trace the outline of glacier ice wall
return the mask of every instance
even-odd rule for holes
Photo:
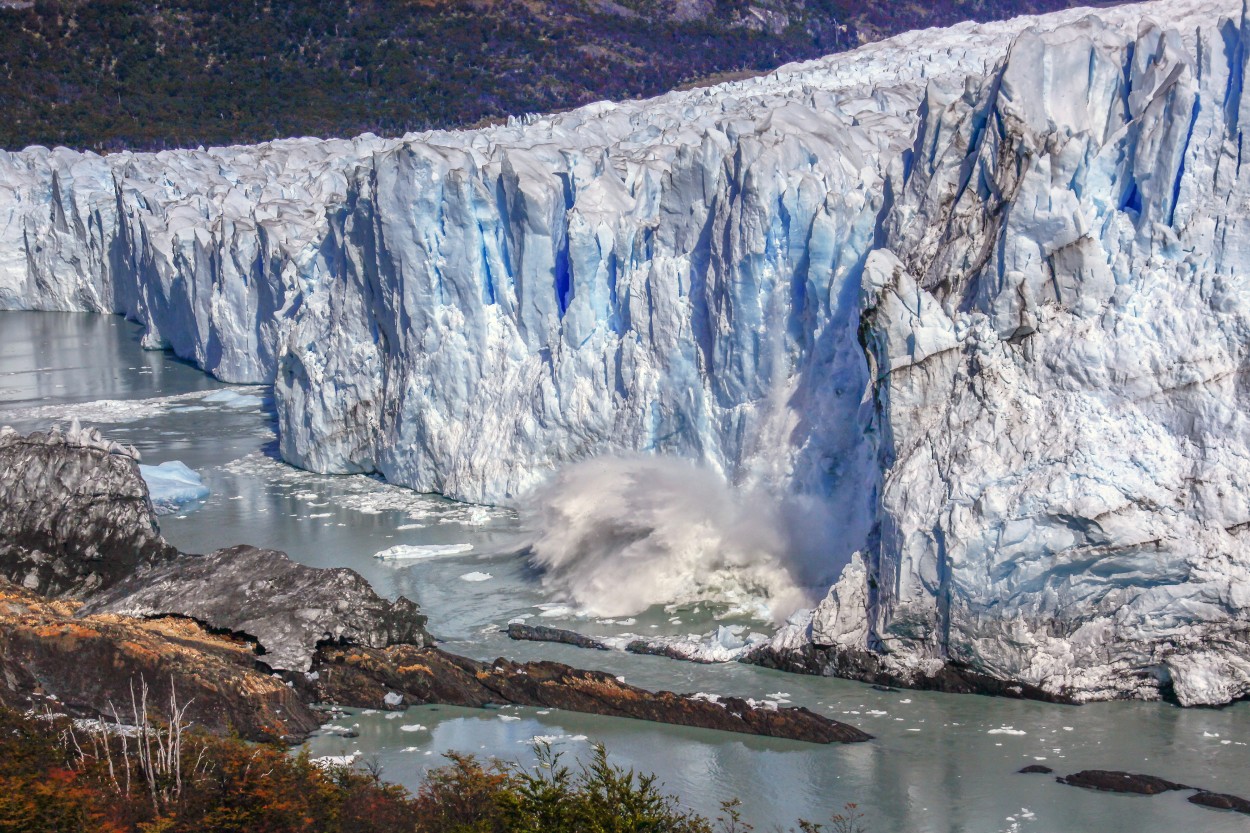
[[[830,573],[843,578],[814,613],[808,638],[817,646],[876,655],[902,679],[953,662],[1075,699],[1175,693],[1183,703],[1220,702],[1250,693],[1250,469],[1246,401],[1250,308],[1245,276],[1250,202],[1240,176],[1247,26],[1242,6],[1223,0],[1178,0],[915,33],[752,80],[465,132],[101,157],[58,149],[0,155],[0,307],[120,311],[143,323],[148,345],[169,347],[227,381],[273,381],[285,459],[320,472],[378,471],[394,482],[473,500],[509,500],[564,463],[606,452],[654,451],[696,459],[736,484],[826,502],[838,521],[827,530]]]
[[[1238,13],[1188,26],[1145,18],[1131,31],[1090,17],[1055,32],[1026,31],[1016,38],[998,71],[954,94],[930,87],[916,137],[915,153],[862,280],[865,335],[872,367],[884,480],[876,539],[843,589],[817,611],[815,641],[870,649],[918,672],[949,661],[1077,699],[1153,694],[1168,685],[1183,703],[1221,702],[1250,693],[1250,548],[1250,421],[1247,410],[1250,285],[1247,281],[1246,181],[1240,179],[1246,18]]]

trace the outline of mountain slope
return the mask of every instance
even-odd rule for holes
[[[0,104],[7,116],[0,128],[0,147],[15,149],[34,144],[113,150],[243,143],[300,135],[345,136],[369,131],[387,135],[570,107],[598,100],[653,95],[690,81],[725,72],[769,70],[788,61],[815,57],[907,29],[1065,7],[1069,0],[953,0],[925,8],[887,4],[865,7],[836,0],[622,0],[428,0],[338,0],[243,2],[120,0],[44,0],[0,3]]]

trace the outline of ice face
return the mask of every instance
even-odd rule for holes
[[[639,102],[607,103],[477,131],[101,157],[58,149],[0,155],[0,304],[15,308],[121,311],[144,323],[150,346],[167,346],[229,382],[273,382],[284,458],[319,472],[379,472],[395,483],[478,501],[509,502],[566,464],[597,454],[642,452],[692,458],[743,491],[762,490],[821,505],[828,573],[844,577],[811,616],[811,639],[845,649],[880,651],[901,670],[954,660],[1075,697],[1153,696],[1169,685],[1183,702],[1219,702],[1249,693],[1250,428],[1244,406],[1250,311],[1246,188],[1240,181],[1247,25],[1241,5],[1221,0],[1177,0],[916,33],[751,80]]]

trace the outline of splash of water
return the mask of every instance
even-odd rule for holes
[[[760,492],[742,493],[730,487],[719,473],[687,460],[641,456],[599,457],[566,466],[522,503],[522,519],[531,539],[533,562],[543,570],[546,587],[595,616],[621,616],[639,613],[654,605],[714,602],[744,608],[763,603],[774,619],[782,620],[797,608],[813,604],[812,586],[824,578],[811,575],[810,559],[794,533],[809,534],[813,524],[796,520],[794,510]]]

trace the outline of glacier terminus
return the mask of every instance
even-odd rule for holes
[[[1250,172],[1242,181],[1243,131],[1250,127],[1250,14],[1229,0],[1172,0],[912,33],[754,79],[465,131],[102,156],[59,148],[0,152],[0,308],[121,313],[143,325],[146,346],[169,349],[224,381],[272,384],[283,459],[319,473],[377,472],[393,483],[484,504],[513,502],[563,466],[597,455],[664,454],[696,461],[739,489],[771,493],[788,505],[819,508],[825,595],[778,633],[772,651],[809,658],[817,672],[876,673],[915,684],[957,667],[1040,696],[1077,701],[1172,696],[1185,705],[1219,704],[1250,695]]]

